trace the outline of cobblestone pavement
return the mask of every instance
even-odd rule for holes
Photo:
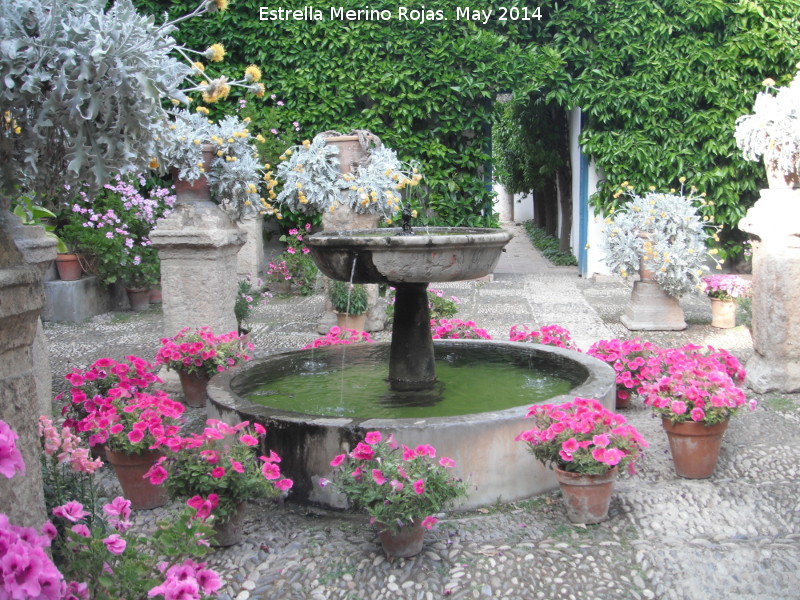
[[[427,536],[423,554],[411,559],[385,560],[372,527],[361,516],[328,512],[287,502],[279,506],[251,502],[243,544],[214,553],[209,560],[226,578],[225,596],[231,599],[409,599],[472,598],[605,600],[610,599],[800,599],[800,412],[798,395],[774,394],[758,396],[759,408],[735,417],[726,433],[717,470],[709,480],[685,480],[675,476],[661,424],[637,400],[625,413],[652,445],[636,476],[620,478],[615,487],[608,521],[594,526],[574,526],[567,521],[557,491],[514,504],[500,504],[473,512],[448,514]],[[599,338],[635,337],[618,322],[631,289],[616,279],[582,280],[574,268],[552,268],[531,249],[515,249],[513,261],[503,261],[491,280],[435,286],[462,300],[458,318],[475,320],[497,339],[505,339],[512,324],[541,325],[556,323],[568,328],[583,349]],[[65,389],[60,375],[107,355],[118,358],[130,353],[152,358],[163,334],[159,307],[146,312],[106,314],[81,324],[46,324],[56,391]],[[252,334],[259,355],[296,349],[313,339],[324,302],[319,294],[305,298],[277,297],[256,310]],[[749,331],[743,326],[723,331],[710,327],[710,310],[702,297],[683,300],[689,326],[684,332],[655,332],[640,336],[665,346],[691,342],[727,348],[743,360],[752,352]],[[144,526],[168,514],[169,506],[136,515]],[[373,337],[389,339],[386,331]]]

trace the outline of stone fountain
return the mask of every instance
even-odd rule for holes
[[[334,455],[349,451],[371,429],[393,434],[405,445],[431,444],[457,462],[456,474],[470,481],[470,491],[462,509],[522,499],[557,487],[552,473],[534,460],[514,437],[527,426],[524,419],[528,406],[536,401],[567,402],[576,396],[595,398],[613,410],[615,377],[611,367],[585,354],[534,344],[469,340],[431,340],[427,284],[480,278],[492,272],[512,235],[500,229],[420,228],[413,234],[390,228],[314,234],[306,242],[321,272],[332,278],[357,283],[387,283],[396,288],[395,312],[391,343],[344,346],[292,352],[253,361],[242,368],[216,376],[209,385],[210,414],[231,422],[244,419],[259,422],[268,428],[267,445],[283,457],[282,468],[295,482],[292,499],[339,507],[342,500],[318,485],[320,478],[331,476],[329,462]],[[420,409],[409,418],[377,417],[368,409],[359,414],[319,411],[304,413],[292,406],[270,407],[269,390],[263,401],[256,402],[251,394],[256,387],[269,387],[272,378],[317,368],[336,378],[336,366],[348,361],[373,361],[375,371],[388,354],[387,394],[374,402],[409,402]],[[567,382],[563,395],[522,401],[510,407],[499,404],[503,376],[489,374],[494,389],[486,397],[477,399],[481,409],[444,416],[432,416],[429,390],[437,388],[436,359],[445,358],[449,361],[471,360],[474,364],[493,363],[499,358],[523,370],[541,369],[558,374]],[[342,385],[339,394],[329,400],[333,407],[346,403],[351,390]]]

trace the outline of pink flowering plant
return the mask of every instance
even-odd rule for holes
[[[709,426],[728,420],[748,404],[751,410],[755,410],[756,404],[754,399],[748,403],[744,392],[739,386],[744,380],[745,372],[738,360],[726,351],[690,345],[681,348],[665,349],[649,359],[649,366],[655,375],[643,385],[642,394],[645,404],[651,407],[656,415],[669,420],[672,424],[686,422],[698,422]]]
[[[611,365],[615,371],[616,375],[617,400],[624,402],[630,399],[633,393],[640,393],[642,384],[649,374],[647,359],[660,349],[650,342],[637,338],[632,340],[600,340],[591,345],[586,353]]]
[[[338,345],[346,345],[360,343],[373,343],[374,341],[368,332],[364,331],[360,332],[356,330],[347,328],[341,328],[337,326],[333,326],[325,335],[318,338],[313,342],[302,347],[303,350],[308,349],[314,349],[322,347]]]
[[[207,327],[202,327],[194,331],[186,327],[173,337],[161,339],[161,347],[156,354],[156,365],[163,364],[169,369],[191,373],[202,373],[210,377],[229,368],[251,359],[247,351],[253,349],[252,344],[243,342],[236,331],[217,336]]]
[[[322,486],[330,485],[338,492],[343,494],[352,508],[365,510],[370,516],[371,523],[377,522],[381,528],[397,533],[401,528],[419,524],[428,529],[438,522],[434,515],[459,498],[466,496],[466,484],[452,475],[451,470],[456,464],[448,457],[437,458],[436,449],[429,445],[419,445],[413,449],[397,443],[391,434],[386,440],[379,431],[371,431],[350,453],[337,455],[330,463],[334,469],[331,482],[325,479],[319,480]]]
[[[272,283],[288,282],[292,288],[302,295],[309,295],[313,293],[319,272],[315,264],[309,255],[310,251],[305,244],[304,237],[311,234],[311,223],[306,223],[305,225],[289,229],[287,233],[279,237],[280,241],[286,244],[286,248],[275,261],[270,262],[267,271],[267,280]]]
[[[525,417],[534,420],[534,427],[519,434],[515,439],[527,443],[533,455],[544,464],[566,471],[584,474],[602,474],[615,467],[627,467],[629,473],[635,472],[635,462],[649,445],[633,426],[629,425],[623,415],[611,412],[594,399],[575,398],[572,402],[559,405],[544,404],[532,406]]]
[[[703,278],[701,285],[701,289],[707,296],[724,301],[733,301],[739,298],[747,297],[750,291],[751,282],[735,275],[726,274],[724,275],[714,275]]]
[[[474,321],[463,321],[459,319],[450,319],[442,318],[438,320],[432,318],[430,323],[432,339],[483,339],[492,340],[491,336],[485,329],[478,327]]]
[[[0,419],[0,474],[10,479],[18,472],[24,476],[25,471],[25,466],[20,451],[16,446],[17,434],[6,422]]]
[[[246,421],[234,426],[209,418],[203,431],[183,438],[171,448],[173,452],[169,456],[158,460],[146,475],[152,484],[159,485],[165,482],[172,497],[186,499],[198,519],[205,520],[212,514],[216,523],[225,523],[233,516],[238,505],[248,500],[258,498],[275,498],[292,487],[293,481],[282,476],[279,465],[281,459],[273,450],[267,455],[260,455],[258,450],[266,434],[264,427],[257,423],[251,425]]]
[[[535,343],[563,348],[576,351],[581,351],[573,341],[570,332],[566,329],[557,325],[547,325],[542,327],[538,330],[532,330],[524,325],[515,325],[510,328],[509,335],[509,341]]]

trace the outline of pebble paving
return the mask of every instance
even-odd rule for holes
[[[675,476],[661,424],[638,400],[624,413],[652,444],[636,475],[620,478],[615,487],[608,521],[591,527],[569,524],[556,491],[513,504],[499,504],[472,512],[447,514],[427,536],[423,553],[411,559],[388,560],[381,551],[377,535],[364,517],[293,504],[290,498],[281,505],[251,501],[242,544],[212,553],[208,562],[224,576],[223,600],[300,599],[382,600],[459,598],[520,600],[541,599],[785,600],[800,598],[800,394],[758,395],[759,408],[739,415],[727,429],[716,473],[709,480],[686,480]],[[582,280],[574,269],[543,267],[539,273],[521,272],[513,267],[488,280],[436,286],[462,300],[458,318],[475,320],[497,339],[505,339],[511,324],[566,326],[584,350],[593,340],[635,336],[617,322],[631,289],[616,279]],[[160,310],[156,305],[144,313],[107,313],[82,324],[46,323],[56,393],[67,389],[61,376],[73,367],[85,367],[99,357],[154,356],[164,331]],[[318,294],[308,297],[276,297],[255,311],[252,335],[260,355],[296,349],[313,340],[324,299]],[[729,331],[710,328],[710,310],[702,297],[683,300],[689,326],[684,332],[642,332],[642,336],[664,346],[690,342],[725,347],[744,360],[752,351],[749,330],[741,326]],[[137,513],[136,520],[144,529],[176,508],[169,506]],[[191,409],[193,418],[202,419],[201,409]],[[103,479],[113,492],[114,477]],[[389,339],[385,331],[373,337]]]

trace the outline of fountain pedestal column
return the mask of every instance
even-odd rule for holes
[[[430,327],[430,314],[426,283],[392,283],[396,290],[394,318],[390,351],[389,382],[392,389],[400,391],[429,389],[436,383],[434,351]]]
[[[739,224],[739,228],[757,237],[753,244],[752,295],[752,332],[754,353],[746,365],[748,387],[760,393],[775,391],[790,393],[800,391],[800,306],[797,301],[800,294],[800,190],[784,189],[766,189],[761,191],[761,196]]]

